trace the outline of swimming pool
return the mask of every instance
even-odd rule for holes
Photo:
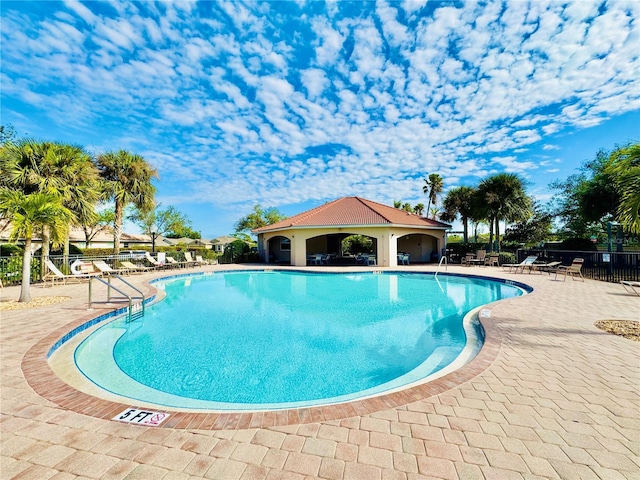
[[[74,353],[77,368],[91,381],[105,390],[134,399],[177,408],[221,410],[268,410],[337,403],[379,394],[434,378],[470,360],[481,346],[481,330],[468,313],[475,308],[497,300],[522,295],[524,289],[503,282],[462,276],[403,273],[322,274],[287,271],[238,271],[193,275],[159,281],[154,284],[167,292],[164,300],[148,308],[144,318],[130,323],[121,318],[97,329],[79,344]]]

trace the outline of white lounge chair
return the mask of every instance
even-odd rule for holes
[[[638,296],[640,296],[640,282],[634,281],[622,281],[620,282],[628,293],[633,293]]]
[[[186,266],[189,267],[193,266],[194,267],[199,265],[199,262],[194,260],[193,259],[190,252],[186,252],[184,253]]]
[[[173,267],[180,268],[187,267],[188,263],[184,261],[178,261],[174,258],[170,256],[166,256],[167,264]]]
[[[164,263],[161,263],[151,256],[149,252],[145,252],[145,258],[153,267],[158,268],[171,268],[171,266]]]
[[[155,270],[155,267],[148,267],[146,266],[133,264],[132,262],[126,261],[121,261],[121,264],[131,272],[134,273],[138,273]]]
[[[115,269],[102,260],[94,260],[92,263],[101,273],[105,275],[120,274],[124,274],[129,273],[130,269],[126,268],[121,268]]]
[[[57,280],[63,284],[66,284],[66,281],[71,279],[81,284],[81,279],[90,279],[99,275],[96,273],[88,274],[90,273],[79,273],[67,275],[62,273],[51,260],[47,259],[46,261],[46,265],[49,270],[49,272],[43,276],[42,280],[44,281],[46,286],[47,281],[51,280],[51,286],[55,286],[54,285]]]
[[[511,273],[518,273],[519,268],[523,274],[525,268],[529,268],[529,274],[532,271],[534,262],[537,260],[538,256],[536,255],[531,255],[527,257],[521,263],[517,264],[503,264],[502,266],[506,271],[507,267]]]

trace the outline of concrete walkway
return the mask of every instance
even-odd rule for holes
[[[73,478],[152,479],[210,478],[223,480],[246,479],[412,480],[425,479],[640,479],[640,344],[600,331],[592,323],[604,319],[640,320],[640,298],[626,293],[621,285],[592,281],[556,281],[547,274],[510,274],[497,267],[449,267],[450,272],[492,276],[525,282],[535,288],[532,294],[490,305],[490,343],[497,346],[492,357],[474,376],[452,375],[438,394],[428,395],[428,387],[405,397],[409,403],[396,402],[393,407],[372,408],[370,413],[348,415],[335,420],[310,418],[279,426],[243,428],[238,419],[215,430],[196,428],[157,428],[128,425],[79,413],[72,402],[56,402],[54,392],[36,393],[27,380],[32,376],[27,354],[51,332],[89,317],[86,309],[87,285],[70,285],[51,288],[32,287],[32,296],[65,295],[72,299],[48,307],[0,312],[1,371],[0,479],[69,479]],[[18,298],[18,287],[1,289],[2,300]],[[142,286],[153,274],[128,277]],[[397,270],[433,271],[432,267],[410,267]],[[51,373],[51,382],[61,381]]]

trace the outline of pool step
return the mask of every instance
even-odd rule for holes
[[[131,305],[129,316],[129,321],[132,321],[143,317],[144,315],[144,307],[143,302],[136,302]]]

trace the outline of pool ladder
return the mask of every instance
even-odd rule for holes
[[[446,256],[442,256],[439,263],[434,276],[436,279],[440,269],[440,268],[443,262],[444,262],[445,266],[445,270],[447,270],[447,264],[448,266],[447,258]]]
[[[116,274],[112,274],[108,276],[106,282],[103,278],[96,276],[89,279],[89,286],[88,309],[92,309],[92,280],[97,280],[107,286],[107,301],[111,302],[111,290],[114,290],[128,300],[127,319],[127,323],[143,317],[145,312],[145,298],[143,293],[137,288],[125,280],[120,276]],[[111,279],[113,278],[117,279],[139,294],[137,295],[130,295],[112,284]]]

